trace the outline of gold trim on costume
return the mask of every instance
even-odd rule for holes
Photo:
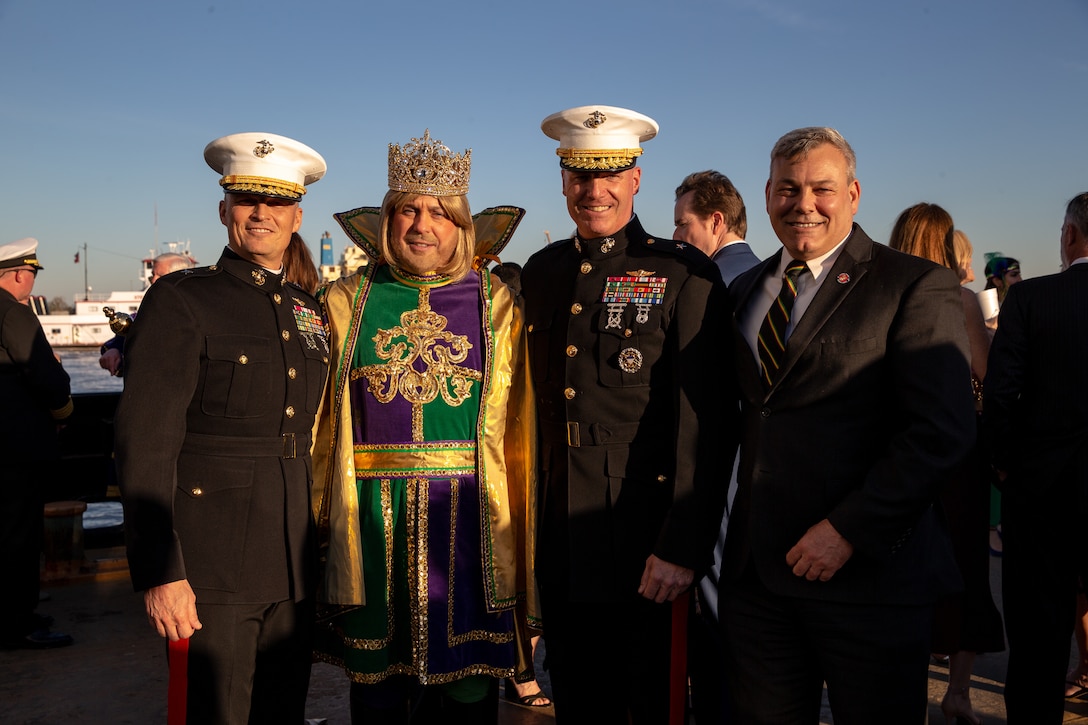
[[[419,287],[436,288],[445,286],[449,284],[453,281],[450,276],[437,274],[433,275],[416,275],[401,269],[391,263],[388,268],[392,276],[398,281],[408,286],[415,287]]]
[[[387,476],[395,478],[424,475],[433,478],[466,475],[474,475],[476,470],[476,444],[471,441],[453,443],[446,442],[416,445],[356,445],[354,455],[355,468],[358,477],[373,478]]]
[[[454,605],[456,550],[456,528],[457,516],[460,505],[460,488],[458,479],[451,479],[451,507],[450,511],[448,564],[447,613],[447,646],[452,647],[463,645],[472,641],[485,641],[495,644],[503,644],[513,641],[514,635],[513,631],[507,632],[494,632],[486,630],[473,630],[459,634],[454,631],[455,612]]]
[[[429,613],[428,608],[429,576],[428,561],[429,539],[427,512],[429,508],[429,490],[426,479],[410,478],[406,493],[408,533],[408,580],[416,582],[416,593],[409,593],[409,608],[411,617],[412,649],[412,663],[416,672],[421,673],[421,682],[425,682],[426,665],[428,661],[429,637]]]
[[[406,675],[419,677],[421,684],[430,685],[437,685],[449,683],[469,676],[482,675],[497,678],[504,678],[513,677],[516,668],[499,668],[481,665],[474,665],[449,673],[436,674],[418,673],[409,665],[402,663],[396,663],[392,664],[380,673],[366,673],[354,672],[348,669],[343,659],[320,652],[315,652],[316,659],[329,664],[343,668],[346,674],[351,681],[362,684],[377,684],[394,675]]]

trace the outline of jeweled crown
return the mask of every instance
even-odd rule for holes
[[[414,138],[402,147],[391,143],[389,147],[388,166],[389,186],[391,190],[434,196],[448,196],[463,195],[468,193],[471,162],[471,148],[461,154],[455,154],[438,140],[432,140],[427,129],[422,139]]]

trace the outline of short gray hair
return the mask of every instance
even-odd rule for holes
[[[154,258],[153,265],[163,264],[167,266],[167,270],[163,275],[184,269],[190,268],[194,266],[192,259],[184,255],[176,253],[164,253]]]
[[[1082,236],[1088,237],[1088,192],[1084,192],[1076,196],[1069,201],[1066,210],[1066,215]]]
[[[829,144],[840,151],[846,159],[848,180],[852,182],[856,179],[856,156],[851,146],[841,134],[833,128],[827,127],[805,127],[788,132],[777,141],[771,153],[771,165],[777,159],[792,160],[798,158],[802,158],[820,145]]]

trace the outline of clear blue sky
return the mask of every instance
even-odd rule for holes
[[[649,232],[671,236],[673,189],[688,172],[714,167],[732,177],[748,204],[750,242],[761,257],[779,247],[766,219],[763,196],[770,148],[781,134],[799,126],[830,125],[840,129],[857,151],[862,194],[857,220],[877,241],[885,241],[900,210],[921,200],[942,204],[975,244],[975,272],[981,277],[982,252],[999,250],[1021,259],[1027,278],[1058,270],[1057,242],[1065,201],[1088,188],[1088,6],[1087,0],[847,0],[816,5],[798,0],[735,0],[488,2],[306,2],[210,0],[203,2],[0,0],[0,244],[33,235],[45,267],[35,293],[71,298],[83,289],[83,264],[72,264],[76,249],[89,248],[89,282],[96,292],[135,288],[140,260],[158,243],[187,239],[201,264],[214,263],[227,237],[215,211],[221,192],[201,153],[208,141],[231,132],[260,131],[296,137],[325,155],[330,172],[305,198],[302,232],[316,254],[321,233],[331,231],[337,255],[349,241],[330,216],[335,212],[379,203],[386,189],[386,147],[422,134],[425,128],[455,150],[473,148],[472,209],[514,203],[529,212],[503,259],[522,262],[546,240],[565,238],[573,228],[562,199],[555,143],[538,130],[543,117],[567,107],[596,103],[633,108],[658,120],[662,132],[645,146],[643,184],[634,206]]]

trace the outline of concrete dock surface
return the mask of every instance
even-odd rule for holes
[[[0,724],[100,723],[145,725],[166,722],[167,673],[165,647],[146,621],[140,596],[132,592],[126,568],[108,563],[118,561],[119,551],[88,551],[88,558],[98,557],[99,571],[43,584],[43,592],[47,597],[38,610],[55,618],[54,629],[72,634],[75,645],[55,650],[0,650]],[[348,725],[347,679],[338,668],[320,663],[314,666],[306,712],[313,725]],[[972,693],[973,704],[987,725],[1006,724],[1002,690],[1006,659],[1004,653],[980,655],[976,662]],[[554,721],[552,708],[524,708],[500,700],[500,722],[504,725],[536,725]],[[947,668],[931,664],[929,722],[936,725],[946,722],[938,707],[947,682]],[[1088,700],[1067,700],[1065,723],[1088,723]],[[1000,559],[991,560],[992,588],[1000,606]],[[551,694],[547,674],[538,667],[538,680],[546,694]],[[833,723],[826,706],[821,723]],[[538,665],[544,652],[538,651]]]

